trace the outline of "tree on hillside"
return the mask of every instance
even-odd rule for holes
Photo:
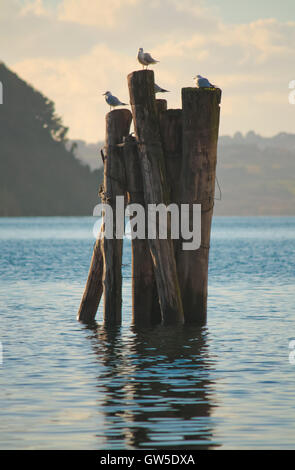
[[[91,172],[88,166],[83,165],[76,157],[74,151],[69,151],[66,146],[68,128],[62,124],[62,120],[56,113],[54,103],[7,68],[4,64],[0,62],[0,80],[3,85],[3,103],[0,107],[0,215],[91,215],[93,206],[98,202],[97,191],[102,178],[102,171]]]

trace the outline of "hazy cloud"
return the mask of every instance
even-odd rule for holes
[[[247,131],[253,128],[258,132],[268,135],[282,130],[293,131],[295,107],[288,104],[288,83],[295,78],[293,66],[295,62],[295,22],[281,22],[275,19],[261,19],[250,23],[234,24],[225,23],[215,10],[209,9],[205,1],[177,0],[113,0],[109,1],[93,0],[62,0],[49,6],[40,0],[25,2],[14,0],[0,0],[1,9],[0,30],[1,43],[8,43],[3,59],[24,78],[32,83],[56,102],[57,110],[63,116],[65,124],[70,126],[70,136],[94,141],[104,136],[104,114],[108,110],[101,93],[108,89],[128,103],[128,94],[126,77],[129,72],[141,68],[136,60],[138,47],[144,47],[161,61],[154,67],[157,83],[171,90],[168,98],[170,107],[180,107],[181,86],[194,86],[192,77],[200,72],[223,89],[221,124],[221,132],[233,134],[236,130]]]
[[[63,1],[58,8],[58,14],[57,16],[59,20],[67,21],[90,25],[97,25],[103,28],[114,28],[120,21],[120,15],[125,11],[123,10],[134,6],[139,0],[88,0],[83,2],[75,0],[63,0]]]

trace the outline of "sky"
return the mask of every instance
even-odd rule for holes
[[[205,76],[222,89],[220,135],[232,135],[238,131],[245,133],[252,130],[264,136],[270,136],[280,132],[295,132],[295,106],[289,103],[289,82],[295,79],[295,0],[268,1],[204,0],[0,0],[0,26],[1,60],[20,76],[55,102],[57,112],[69,128],[69,138],[95,142],[104,138],[106,113],[109,109],[101,94],[108,90],[125,102],[129,103],[127,80],[127,74],[142,67],[137,61],[137,48],[142,47],[161,62],[153,67],[156,84],[171,91],[166,96],[169,108],[181,108],[181,87],[194,86],[193,78],[197,73]]]

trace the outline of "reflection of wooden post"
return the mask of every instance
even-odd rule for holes
[[[129,89],[133,115],[135,134],[138,141],[145,200],[146,205],[151,204],[158,204],[162,203],[168,206],[169,202],[168,189],[166,179],[164,158],[160,136],[158,115],[154,90],[154,73],[150,70],[143,70],[129,74],[128,79]],[[171,239],[149,239],[149,245],[154,265],[154,270],[156,279],[163,322],[168,323],[183,322],[183,311],[176,268],[173,246]]]
[[[213,211],[215,183],[216,159],[220,109],[221,90],[214,89],[183,88],[182,92],[183,114],[183,145],[182,168],[180,182],[180,203],[201,204],[201,245],[198,250],[184,251],[179,246],[177,264],[186,322],[193,322],[204,323],[206,320],[207,300],[208,268],[211,222]]]
[[[137,325],[148,325],[152,323],[157,323],[161,321],[161,317],[152,261],[149,248],[148,240],[136,238],[132,240],[132,313],[133,323]],[[124,148],[124,159],[126,174],[126,187],[128,194],[128,204],[138,204],[142,207],[145,208],[141,171],[136,140],[133,136],[129,136],[125,139]],[[130,219],[132,224],[132,216]]]
[[[122,292],[122,275],[121,271],[122,263],[122,252],[123,240],[117,232],[118,228],[118,224],[116,224],[116,211],[118,208],[116,201],[117,196],[124,196],[125,192],[125,172],[122,147],[118,146],[129,133],[132,117],[130,111],[126,109],[118,109],[108,113],[106,117],[106,139],[105,144],[106,158],[104,168],[104,188],[106,203],[110,205],[113,211],[113,238],[108,238],[104,236],[102,241],[104,262],[103,293],[104,291],[104,322],[110,324],[121,323]],[[122,221],[124,225],[124,201],[123,207]]]

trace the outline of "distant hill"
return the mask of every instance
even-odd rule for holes
[[[98,200],[97,192],[102,176],[102,170],[91,171],[89,167],[78,160],[74,153],[74,148],[67,148],[67,129],[55,112],[54,103],[7,68],[4,64],[0,62],[0,80],[3,85],[3,102],[0,106],[0,216],[75,215],[91,215],[94,206]]]
[[[91,143],[87,143],[82,140],[70,140],[66,143],[66,147],[69,151],[72,148],[78,160],[83,163],[86,164],[93,170],[102,168],[103,164],[100,154],[100,150],[104,147],[104,142]]]
[[[273,137],[267,138],[261,137],[252,131],[244,136],[240,133],[236,133],[233,137],[226,136],[220,137],[218,149],[217,175],[222,194],[222,200],[215,203],[215,215],[295,215],[295,134],[281,133]],[[216,198],[219,194],[218,187],[216,189]]]
[[[220,136],[218,146],[217,178],[221,189],[221,201],[216,200],[214,211],[214,215],[295,215],[295,134],[281,133],[267,139],[250,130],[244,137],[239,131],[233,136]],[[93,169],[101,167],[102,163],[98,151],[104,143],[88,144],[83,141],[77,141],[76,155],[81,161],[86,163]],[[216,184],[216,198],[220,198],[220,191]]]
[[[240,145],[245,146],[254,145],[261,149],[269,148],[286,149],[295,151],[295,134],[286,133],[282,132],[274,136],[270,137],[263,137],[253,131],[249,131],[245,136],[240,132],[236,132],[233,137],[229,136],[220,136],[219,140],[219,144],[224,146],[229,145]]]

